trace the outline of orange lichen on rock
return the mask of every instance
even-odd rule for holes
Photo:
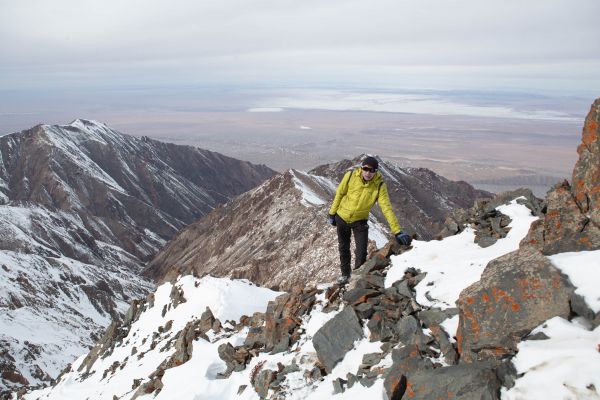
[[[598,129],[598,124],[596,121],[589,119],[586,124],[585,128],[583,132],[582,143],[587,146],[591,145],[595,141],[599,140]]]
[[[560,215],[560,211],[558,210],[549,210],[546,215],[546,217],[550,217],[551,218],[556,217]]]
[[[472,332],[475,337],[479,336],[480,332],[481,332],[481,328],[475,317],[472,312],[466,311],[466,309],[463,313],[465,321],[468,321],[470,324],[470,332]]]
[[[497,303],[502,297],[506,296],[506,292],[500,289],[494,287],[494,288],[491,289],[492,293],[492,295],[494,298]]]

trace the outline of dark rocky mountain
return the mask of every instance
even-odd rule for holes
[[[245,278],[262,285],[290,290],[295,284],[313,285],[334,280],[338,273],[337,237],[334,229],[324,222],[338,183],[347,168],[360,163],[360,158],[319,167],[307,173],[292,170],[272,178],[261,186],[239,197],[186,228],[162,249],[148,266],[144,274],[156,280],[169,280],[188,273]],[[386,180],[392,203],[403,228],[410,233],[415,233],[422,238],[431,238],[442,229],[445,215],[455,208],[472,206],[476,197],[489,197],[489,193],[476,190],[465,182],[452,182],[426,169],[399,168],[382,161],[380,168]],[[388,241],[387,223],[379,210],[371,220],[371,238],[378,240],[380,247]]]
[[[152,283],[140,275],[143,266],[178,230],[235,196],[255,186],[275,173],[269,168],[248,163],[196,148],[165,143],[145,138],[137,138],[117,132],[98,122],[77,120],[67,126],[40,125],[28,130],[0,137],[0,287],[1,326],[0,331],[0,388],[48,382],[70,361],[96,341],[98,332],[125,311],[129,300],[145,296],[152,288]]]

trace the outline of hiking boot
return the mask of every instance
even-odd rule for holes
[[[345,275],[341,275],[336,281],[337,284],[340,285],[344,285],[348,283],[350,277]]]

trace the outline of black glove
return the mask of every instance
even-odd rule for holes
[[[395,237],[398,243],[403,245],[408,246],[411,244],[412,240],[412,238],[407,234],[402,231],[395,235]]]
[[[335,226],[336,226],[336,224],[335,215],[328,215],[328,221],[330,225]]]

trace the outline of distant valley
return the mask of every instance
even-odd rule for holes
[[[12,100],[3,106],[14,113],[0,115],[0,132],[8,132],[18,126],[27,127],[40,120],[61,123],[83,115],[102,121],[119,130],[168,142],[197,146],[243,160],[264,164],[278,171],[294,168],[304,170],[364,153],[376,154],[403,167],[426,167],[450,179],[467,181],[484,190],[501,191],[526,185],[541,197],[550,186],[568,176],[577,156],[575,151],[583,118],[587,112],[591,98],[542,96],[517,93],[390,91],[272,89],[175,88],[150,90],[142,96],[135,92],[96,95],[93,105],[86,93],[77,104],[73,99],[56,98],[56,109],[30,101],[25,110]],[[65,109],[74,114],[65,116]]]

